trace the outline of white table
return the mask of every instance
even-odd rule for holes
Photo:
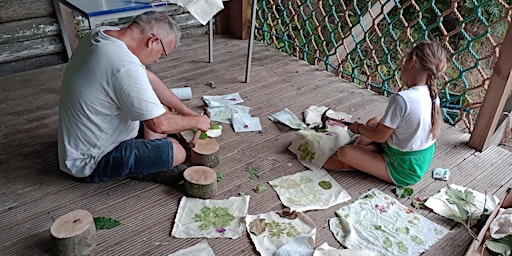
[[[95,28],[96,24],[100,23],[101,21],[126,17],[135,16],[150,10],[155,11],[168,11],[177,7],[176,0],[160,0],[156,1],[146,0],[53,0],[56,13],[63,37],[64,43],[68,57],[70,57],[72,53],[69,37],[63,17],[60,3],[73,10],[78,12],[83,16],[88,19],[89,25],[91,29]],[[209,63],[213,62],[213,23],[211,19],[209,22]]]

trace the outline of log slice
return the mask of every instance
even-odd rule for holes
[[[191,161],[192,165],[206,166],[212,168],[217,166],[220,162],[220,155],[219,151],[220,147],[216,140],[209,138],[199,139],[191,150]]]
[[[59,217],[55,221],[52,225],[50,231],[51,234],[55,243],[55,251],[56,255],[91,255],[94,247],[96,245],[97,239],[96,230],[92,214],[85,210],[75,210]]]
[[[212,169],[206,166],[193,166],[186,169],[184,173],[184,178],[185,190],[190,196],[204,199],[211,198],[215,195],[217,188],[217,176],[216,172]]]

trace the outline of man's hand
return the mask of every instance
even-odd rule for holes
[[[201,131],[205,132],[210,128],[211,122],[210,118],[208,116],[204,115],[200,115],[198,116],[194,116],[198,119],[197,124],[197,129],[201,130]]]

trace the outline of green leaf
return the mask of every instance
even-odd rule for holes
[[[199,137],[200,139],[204,139],[208,138],[208,135],[206,133],[202,132]]]
[[[511,255],[512,253],[512,235],[508,235],[500,239],[492,239],[488,240],[485,242],[485,246],[490,250],[501,255]]]
[[[330,181],[324,180],[323,181],[319,181],[318,184],[322,189],[327,190],[331,189],[332,187],[332,185]]]
[[[467,189],[463,191],[447,186],[446,188],[447,202],[454,205],[458,209],[461,219],[465,221],[469,219],[471,216],[469,212],[466,208],[467,206],[471,206],[475,204],[474,203],[475,198],[472,192],[468,189]]]
[[[224,174],[220,171],[216,171],[217,178],[217,182],[221,181],[223,178]]]
[[[221,126],[216,124],[211,124],[209,129],[221,129]]]
[[[256,193],[260,193],[265,191],[266,189],[267,191],[267,186],[263,184],[258,184],[254,190]]]
[[[111,229],[121,225],[120,221],[117,220],[112,218],[104,217],[94,217],[94,221],[96,229],[96,230],[105,229]]]
[[[399,198],[403,198],[410,197],[414,192],[414,190],[412,188],[408,187],[397,187],[396,190],[396,194]]]
[[[250,167],[246,169],[246,170],[248,173],[249,171],[250,179],[255,180],[260,178],[260,177],[258,173],[258,171],[256,167]]]

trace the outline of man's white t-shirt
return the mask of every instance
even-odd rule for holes
[[[94,170],[100,158],[124,141],[133,138],[137,135],[140,120],[148,120],[163,114],[165,110],[153,90],[149,81],[145,67],[123,42],[104,33],[105,30],[119,30],[115,27],[101,27],[94,30],[83,39],[75,50],[65,70],[60,94],[59,113],[59,134],[58,141],[59,161],[60,169],[76,177],[86,177]]]
[[[397,93],[391,97],[385,113],[380,122],[389,127],[395,129],[393,133],[387,141],[389,145],[402,151],[415,151],[424,149],[430,146],[436,141],[432,139],[431,132],[431,118],[432,100],[430,97],[429,90],[427,85],[418,85]]]

